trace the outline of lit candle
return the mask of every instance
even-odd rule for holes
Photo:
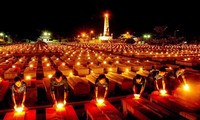
[[[140,98],[140,94],[134,94],[134,99],[139,99]]]

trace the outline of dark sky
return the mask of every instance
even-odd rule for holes
[[[129,0],[66,0],[56,0],[48,1],[42,0],[38,1],[34,0],[20,1],[6,0],[1,2],[0,9],[1,13],[0,22],[0,30],[10,34],[12,36],[19,38],[37,38],[42,30],[48,30],[52,32],[54,36],[71,37],[78,34],[79,32],[86,31],[94,30],[97,35],[103,32],[103,13],[107,11],[110,13],[110,32],[114,34],[116,37],[125,32],[128,31],[131,33],[141,34],[145,32],[152,32],[155,26],[168,26],[167,32],[172,35],[174,30],[179,29],[179,34],[186,35],[200,35],[199,29],[200,25],[199,12],[199,7],[197,2],[191,1],[186,2],[182,1],[181,2],[175,1],[170,2],[169,0],[155,1],[147,1],[141,0],[137,1]]]

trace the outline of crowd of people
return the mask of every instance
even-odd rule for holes
[[[184,75],[185,67],[186,66],[181,66],[172,70],[168,72],[166,66],[163,66],[156,70],[153,66],[148,76],[149,77],[146,77],[138,73],[136,75],[133,79],[133,86],[132,88],[133,96],[138,97],[143,96],[143,93],[147,93],[150,94],[155,91],[159,91],[157,92],[159,93],[164,90],[167,91],[168,94],[172,94],[172,91],[176,89],[181,85],[186,85],[187,83]],[[62,103],[65,105],[67,102],[69,89],[68,86],[67,78],[64,76],[62,72],[58,70],[59,71],[56,71],[52,78],[50,80],[50,90],[54,106],[58,106],[58,103]],[[25,107],[24,103],[25,103],[26,98],[27,84],[18,76],[14,78],[14,82],[11,88],[12,92],[12,97],[13,105],[15,109],[18,107]],[[106,76],[105,74],[100,74],[96,80],[95,83],[94,97],[97,102],[99,99],[103,99],[103,100],[107,99],[108,93],[109,84],[109,80]]]

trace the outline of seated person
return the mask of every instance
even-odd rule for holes
[[[100,74],[96,80],[95,83],[95,96],[96,100],[101,99],[105,99],[107,97],[108,91],[109,82],[108,78],[105,78],[107,77],[103,74]]]
[[[14,83],[11,88],[12,94],[12,98],[14,105],[15,110],[17,107],[24,107],[24,104],[26,97],[27,86],[25,82],[21,80],[21,78],[17,76],[17,77],[14,78]]]

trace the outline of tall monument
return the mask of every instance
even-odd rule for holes
[[[109,18],[107,17],[109,17],[107,13],[106,13],[104,17],[104,27],[103,36],[109,36]]]
[[[107,13],[105,13],[104,18],[104,26],[103,37],[101,34],[99,38],[101,40],[108,40],[106,41],[112,40],[113,36],[110,35],[109,28],[109,14]]]

